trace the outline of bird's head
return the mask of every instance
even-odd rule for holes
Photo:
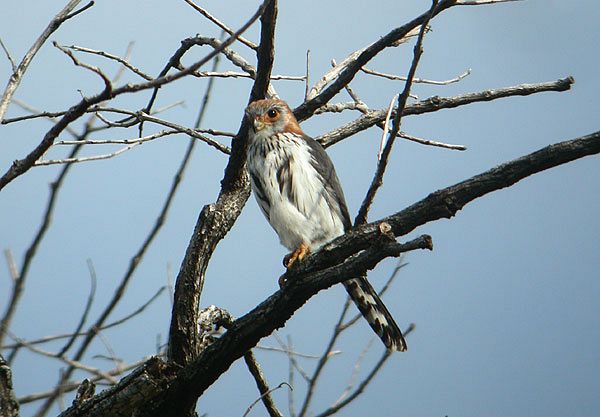
[[[302,135],[304,135],[292,111],[285,101],[275,99],[265,99],[255,101],[249,104],[245,111],[245,113],[250,125],[250,138],[255,137],[268,138],[279,133],[285,133],[287,132]]]

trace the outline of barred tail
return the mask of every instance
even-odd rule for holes
[[[354,302],[363,316],[388,349],[392,351],[407,351],[407,346],[401,331],[381,299],[365,277],[359,278],[351,279],[344,282],[344,285],[350,297]]]

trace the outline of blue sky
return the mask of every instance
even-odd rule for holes
[[[409,352],[395,355],[361,398],[339,415],[373,415],[374,406],[379,416],[484,415],[592,416],[600,407],[598,377],[600,370],[599,244],[600,171],[597,157],[589,157],[540,174],[469,204],[455,218],[425,225],[410,235],[427,233],[433,236],[435,251],[408,254],[407,263],[385,300],[402,328],[414,321],[417,330],[408,338]],[[436,18],[426,39],[419,78],[450,79],[470,68],[472,73],[461,82],[446,86],[415,85],[413,92],[421,99],[434,95],[447,96],[519,84],[551,81],[571,75],[577,80],[571,91],[512,98],[403,119],[403,130],[416,136],[467,145],[466,153],[397,142],[382,189],[370,215],[372,220],[396,212],[432,192],[552,143],[588,134],[598,129],[598,58],[600,7],[595,1],[532,0],[491,6],[455,7]],[[90,288],[86,259],[92,259],[98,276],[97,298],[91,316],[101,311],[154,222],[187,144],[186,136],[173,136],[141,146],[117,158],[75,165],[62,187],[51,229],[38,250],[12,330],[20,337],[31,338],[71,331],[77,323]],[[349,53],[372,42],[429,7],[427,0],[402,2],[314,1],[280,3],[274,74],[303,75],[307,48],[311,51],[311,77],[313,81]],[[51,39],[66,45],[75,44],[122,55],[130,41],[135,41],[131,62],[149,74],[157,74],[183,38],[195,35],[219,36],[217,30],[182,1],[112,1],[101,2],[60,28]],[[276,290],[284,250],[251,198],[230,234],[218,247],[208,270],[202,305],[217,304],[239,317]],[[111,317],[116,319],[134,310],[176,274],[201,207],[215,200],[226,158],[199,143],[165,225],[134,276],[126,297]],[[103,88],[97,77],[76,67],[48,42],[37,55],[15,97],[41,110],[63,110]],[[10,248],[19,264],[39,225],[57,167],[39,167],[16,179],[0,193],[0,248]],[[373,128],[328,149],[341,179],[351,213],[356,213],[373,175],[380,132]],[[341,310],[345,292],[339,287],[317,295],[277,333],[283,338],[290,334],[297,351],[319,355]],[[156,352],[157,338],[166,341],[170,312],[170,298],[165,294],[142,316],[104,335],[114,352],[128,362]],[[62,4],[27,0],[2,8],[0,37],[15,57],[21,57]],[[356,359],[374,335],[364,322],[344,336],[321,384],[312,409],[317,413],[332,403],[345,387]],[[208,391],[198,404],[210,415],[241,415],[258,394],[243,364],[237,364]],[[217,80],[204,127],[236,132],[252,85],[243,79]],[[43,120],[0,127],[0,168],[4,171],[37,144],[51,124]],[[17,395],[46,390],[58,377],[60,364],[22,351],[13,369]],[[162,118],[191,126],[207,81],[189,78],[161,89],[157,108],[184,99],[186,104],[163,113]],[[404,84],[360,75],[351,85],[371,108],[384,108]],[[207,2],[203,6],[232,27],[239,27],[258,5],[248,1]],[[370,69],[405,75],[413,52],[407,45],[384,52],[369,64]],[[284,354],[257,352],[272,386],[288,380],[287,360]],[[302,125],[307,134],[317,136],[352,119],[356,113],[316,116]],[[280,80],[273,85],[293,107],[302,102],[304,83]],[[136,110],[145,105],[149,92],[117,99],[114,105]],[[107,369],[112,364],[92,356],[108,354],[100,340],[91,347],[85,362]],[[381,285],[397,263],[389,259],[369,275],[375,287]],[[2,310],[9,290],[8,268],[0,267],[0,305]],[[376,340],[361,369],[364,375],[383,349]],[[96,138],[121,139],[135,137],[135,130],[97,134]],[[114,73],[116,65],[84,55],[83,59]],[[5,58],[0,59],[0,78],[7,81],[11,67]],[[287,415],[287,395],[281,390],[273,395]],[[190,64],[207,52],[198,49],[183,61]],[[255,58],[240,45],[236,49],[251,62]],[[302,397],[301,379],[297,376],[295,394]],[[48,156],[59,157],[66,151],[54,148]],[[23,113],[13,104],[7,117]],[[257,26],[245,36],[257,40]],[[349,101],[344,92],[332,101]],[[309,369],[315,364],[307,359],[301,363]],[[100,152],[88,146],[86,156]],[[129,74],[121,82],[138,81]],[[34,408],[24,407],[24,417]],[[263,345],[276,346],[270,338]]]

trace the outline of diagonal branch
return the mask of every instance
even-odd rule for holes
[[[394,46],[397,41],[403,38],[412,30],[421,25],[441,12],[455,5],[457,0],[442,0],[431,15],[429,10],[402,26],[394,29],[378,40],[362,50],[355,59],[351,61],[331,84],[316,96],[305,102],[294,110],[294,114],[299,121],[305,120],[309,117],[320,107],[325,104],[350,82],[363,66],[383,50],[388,47]]]
[[[408,99],[417,68],[423,51],[422,46],[425,32],[431,18],[432,18],[438,4],[437,0],[433,0],[431,8],[428,17],[422,25],[414,48],[413,59],[409,70],[404,88],[398,99],[397,109],[394,117],[391,131],[388,136],[386,144],[379,158],[375,174],[370,186],[364,199],[354,222],[355,226],[366,223],[369,210],[373,202],[378,189],[383,185],[383,178],[391,152],[394,143],[401,126],[401,118]],[[386,130],[384,130],[384,137],[386,134]],[[386,114],[386,122],[388,117]]]
[[[30,48],[16,69],[10,77],[0,102],[0,120],[2,120],[12,98],[31,62],[39,50],[49,37],[67,20],[90,7],[93,3],[84,6],[80,11],[72,12],[82,0],[70,0],[67,4],[50,22],[42,33]]]
[[[270,417],[283,417],[282,413],[278,409],[269,393],[272,392],[260,367],[253,352],[250,349],[244,356],[245,362],[256,383],[261,395],[260,399],[263,403]]]
[[[216,203],[205,206],[200,213],[177,278],[169,339],[169,359],[181,365],[189,363],[197,354],[198,344],[197,329],[199,301],[203,286],[206,269],[216,246],[232,227],[249,196],[250,190],[245,168],[247,121],[243,119],[237,135],[232,141],[231,155],[221,184],[222,188]],[[277,2],[273,0],[265,2],[266,8],[261,20],[261,40],[257,54],[258,59],[256,79],[250,97],[250,101],[265,97],[269,83],[273,60],[274,32],[277,10]],[[187,398],[189,402],[185,404],[181,403],[181,410],[189,409],[196,398]]]
[[[457,184],[435,192],[419,202],[399,212],[378,221],[364,225],[335,240],[304,260],[296,269],[288,272],[287,285],[244,316],[239,318],[223,336],[199,355],[190,368],[180,374],[172,389],[177,390],[178,384],[182,383],[192,391],[189,395],[198,396],[219,377],[229,366],[262,338],[283,325],[295,311],[317,292],[373,266],[386,256],[396,256],[402,251],[428,247],[426,237],[408,243],[403,246],[393,242],[376,245],[381,239],[381,223],[388,223],[394,236],[406,235],[417,227],[432,221],[451,217],[466,204],[488,193],[510,186],[531,175],[586,156],[600,153],[600,131],[574,140],[558,143],[504,164]]]
[[[271,0],[264,0],[260,7],[248,21],[230,37],[222,43],[220,48],[215,49],[201,59],[184,70],[171,75],[165,75],[148,82],[137,84],[129,84],[113,89],[106,88],[100,93],[91,97],[85,97],[77,104],[69,109],[62,117],[44,136],[40,144],[21,160],[16,160],[0,179],[0,190],[14,179],[28,171],[35,163],[52,145],[57,136],[71,123],[83,115],[89,107],[115,97],[122,94],[135,92],[158,87],[182,78],[191,74],[216,56],[224,49],[230,45],[260,17]]]
[[[225,24],[212,15],[207,11],[194,3],[193,1],[189,0],[183,0],[187,3],[193,8],[204,16],[209,20],[215,24],[225,32],[229,34],[233,34],[233,30]],[[238,40],[243,44],[254,50],[258,50],[258,46],[252,42],[240,36]]]
[[[145,406],[140,415],[168,417],[177,416],[179,411],[172,405],[194,401],[228,369],[234,361],[240,358],[261,339],[284,325],[293,314],[316,293],[374,266],[382,259],[388,256],[396,256],[403,251],[421,248],[431,248],[431,242],[426,235],[403,245],[387,240],[387,236],[382,236],[382,223],[387,223],[393,236],[405,235],[417,227],[438,219],[451,217],[466,204],[486,194],[509,186],[531,175],[586,156],[600,153],[600,131],[580,138],[551,145],[533,153],[506,163],[454,185],[438,191],[407,208],[383,219],[362,226],[336,239],[314,254],[310,255],[290,273],[286,285],[248,313],[236,320],[227,332],[204,350],[187,366],[182,369],[162,363],[155,358],[123,380],[116,386],[89,400],[78,409],[71,408],[62,413],[61,417],[109,415],[109,410],[123,410],[127,406],[130,413]],[[144,386],[143,395],[113,397],[122,392],[127,386]]]
[[[328,255],[322,259],[328,259],[328,264],[337,262],[355,252],[349,247],[367,248],[373,236],[379,232],[380,223],[384,222],[390,225],[392,233],[396,236],[404,236],[418,227],[430,222],[444,218],[451,218],[468,203],[487,194],[513,185],[526,177],[563,164],[568,163],[583,157],[600,153],[600,131],[575,139],[554,144],[522,157],[503,164],[449,187],[433,192],[422,200],[392,215],[360,227],[328,244],[320,250]]]
[[[455,108],[469,104],[488,101],[515,96],[526,96],[543,92],[563,92],[569,90],[576,80],[570,76],[565,78],[550,82],[531,84],[522,84],[514,86],[487,90],[465,94],[453,97],[444,97],[434,96],[416,103],[408,105],[404,108],[403,116],[424,114],[444,109]],[[352,135],[385,121],[387,113],[387,109],[381,110],[370,110],[357,119],[316,138],[325,147],[333,145]],[[395,111],[391,114],[395,115]]]
[[[114,294],[96,320],[85,334],[74,357],[75,360],[80,360],[84,355],[101,328],[117,325],[144,310],[146,306],[154,300],[162,290],[158,293],[147,303],[135,312],[128,316],[111,324],[105,325],[108,318],[120,301],[139,264],[164,224],[171,206],[195,147],[195,141],[191,140],[182,159],[179,167],[174,176],[170,189],[152,228],[137,251],[131,259],[128,268],[117,287]],[[202,105],[196,122],[196,126],[201,123],[213,85],[212,80],[207,87]],[[47,397],[38,414],[42,415],[46,413],[59,394],[58,390]],[[73,372],[74,367],[68,367],[62,374],[57,385],[61,386],[66,383]],[[218,56],[213,64],[213,69],[217,69],[218,61]]]

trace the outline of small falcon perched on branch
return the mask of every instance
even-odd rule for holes
[[[250,124],[247,164],[255,197],[263,213],[278,235],[282,244],[292,252],[284,257],[284,265],[289,269],[297,261],[301,261],[309,252],[318,250],[321,246],[351,229],[351,222],[343,192],[332,162],[322,146],[303,132],[291,110],[283,100],[265,99],[252,102],[246,109],[246,116]],[[389,350],[406,351],[406,343],[400,330],[384,304],[365,277],[348,279],[343,283],[348,293],[362,314]]]

